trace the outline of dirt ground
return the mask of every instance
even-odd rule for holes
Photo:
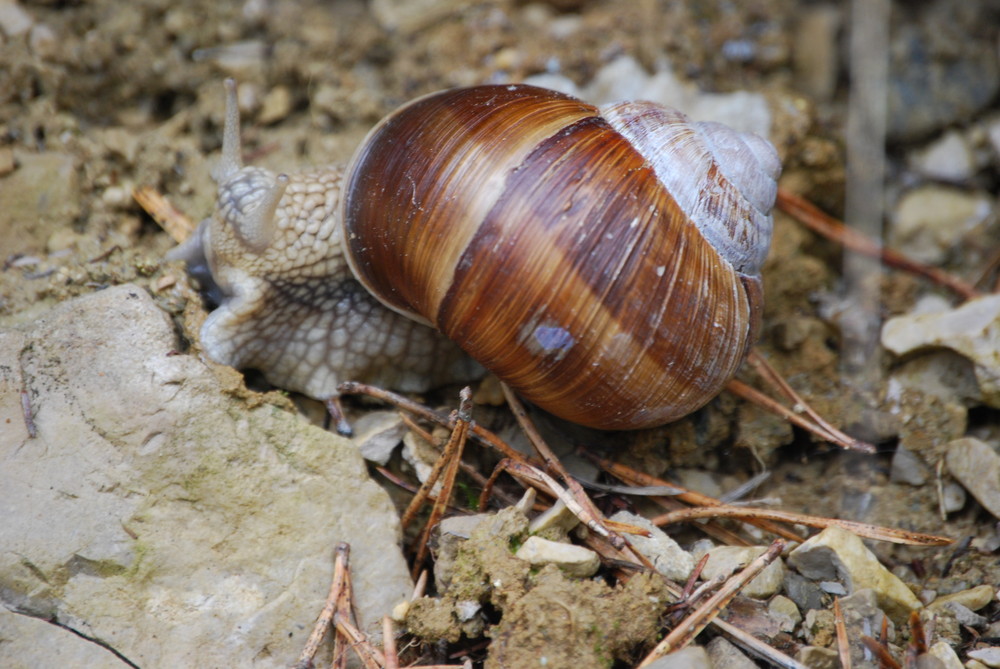
[[[650,72],[667,67],[707,92],[756,91],[768,97],[784,171],[782,184],[837,217],[844,213],[846,112],[849,92],[846,3],[766,0],[734,4],[720,0],[413,2],[312,1],[203,3],[184,0],[57,2],[0,2],[0,327],[29,323],[55,303],[117,284],[137,281],[180,321],[186,300],[172,288],[185,279],[179,264],[162,260],[175,243],[135,201],[131,192],[140,185],[154,188],[196,221],[210,213],[215,192],[210,173],[221,145],[224,77],[240,81],[244,150],[253,163],[282,170],[346,161],[369,127],[402,102],[441,88],[558,73],[583,86],[618,56],[629,55]],[[778,508],[944,535],[964,542],[961,548],[911,548],[876,542],[871,549],[916,592],[944,594],[999,581],[997,519],[973,500],[944,515],[940,509],[941,488],[952,480],[940,467],[948,442],[969,434],[1000,448],[1000,412],[979,400],[946,400],[916,393],[898,403],[889,396],[889,376],[906,363],[881,349],[867,366],[875,384],[862,388],[847,385],[857,374],[844,359],[843,313],[853,308],[844,298],[843,250],[779,212],[772,251],[764,270],[766,309],[759,350],[830,423],[879,446],[877,455],[845,454],[728,393],[674,425],[632,435],[574,434],[566,441],[581,440],[649,474],[729,489],[764,470],[771,475],[751,496],[780,500]],[[1000,114],[995,87],[986,101],[968,101],[969,107],[923,124],[891,124],[886,199],[890,212],[899,194],[934,180],[908,169],[907,159],[950,128],[967,130]],[[941,265],[956,275],[974,282],[997,250],[996,188],[1000,179],[1000,158],[993,156],[958,188],[991,196],[995,211],[947,250]],[[964,3],[956,19],[967,30],[939,31],[931,56],[947,64],[984,54],[996,72],[1000,3]],[[907,273],[889,270],[879,278],[881,319],[906,313],[927,293],[950,294]],[[891,29],[918,33],[940,23],[952,3],[940,0],[895,7]],[[833,17],[831,53],[808,52],[800,37],[822,9]],[[894,453],[903,441],[928,473],[918,485],[890,479]],[[631,651],[617,649],[577,666],[608,666]],[[961,629],[959,648],[995,628]],[[511,646],[512,622],[493,637]],[[480,419],[510,424],[488,406]],[[1000,612],[995,602],[980,613],[992,622]],[[681,544],[697,538],[690,530],[678,530]]]

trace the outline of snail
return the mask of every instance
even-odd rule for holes
[[[201,340],[210,358],[235,366],[258,368],[273,384],[335,404],[339,381],[360,380],[408,392],[475,378],[486,368],[535,405],[572,422],[603,429],[634,429],[664,424],[692,412],[712,399],[736,372],[759,333],[762,307],[761,268],[769,248],[779,160],[767,140],[714,123],[694,123],[679,111],[648,102],[626,102],[599,108],[567,95],[526,85],[492,85],[448,90],[417,98],[373,127],[347,166],[287,175],[241,164],[236,85],[229,81],[222,161],[214,176],[219,185],[216,211],[173,255],[209,271],[223,298],[202,327]]]

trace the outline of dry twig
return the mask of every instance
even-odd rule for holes
[[[939,269],[927,266],[911,259],[899,252],[886,248],[878,241],[872,239],[823,212],[807,200],[779,187],[776,206],[822,236],[838,243],[847,249],[870,257],[877,258],[887,266],[905,271],[928,279],[937,284],[945,287],[964,299],[970,299],[981,294],[972,285]]]
[[[181,243],[187,240],[195,230],[196,224],[185,213],[174,207],[164,195],[151,186],[141,186],[134,189],[132,194],[134,199],[175,242]]]
[[[650,665],[657,659],[671,652],[681,649],[693,640],[721,611],[746,584],[755,577],[769,564],[779,557],[784,547],[784,542],[777,538],[765,553],[754,560],[743,570],[731,578],[714,594],[679,626],[669,633],[639,665],[639,669]]]
[[[804,525],[821,528],[837,526],[863,537],[907,545],[930,546],[941,546],[953,543],[951,538],[873,525],[851,521],[767,509],[718,505],[703,507],[691,508],[659,515],[650,520],[658,526],[704,518],[719,517],[746,519],[763,519]]]
[[[833,610],[835,621],[835,625],[838,655],[839,655],[841,669],[852,669],[850,650],[846,627],[840,604],[840,598],[836,597],[833,603]]]

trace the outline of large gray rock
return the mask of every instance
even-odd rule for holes
[[[266,403],[253,408],[225,394],[209,367],[194,356],[175,353],[180,346],[170,321],[141,287],[120,286],[60,305],[24,331],[0,331],[0,539],[0,601],[13,611],[51,621],[109,646],[141,667],[194,666],[284,667],[295,660],[325,598],[332,572],[332,552],[336,541],[350,542],[356,601],[363,624],[372,624],[408,593],[410,583],[397,545],[398,523],[386,493],[368,479],[362,459],[348,443]],[[22,388],[27,391],[38,436],[30,437],[22,409]],[[35,650],[53,644],[51,659],[31,666],[57,666],[62,648],[39,635]],[[11,647],[0,642],[0,666],[22,666]],[[104,651],[110,667],[122,661]]]

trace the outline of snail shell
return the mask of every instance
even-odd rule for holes
[[[565,419],[606,430],[655,426],[688,414],[713,398],[738,369],[759,331],[762,303],[760,268],[768,251],[779,161],[767,141],[713,123],[693,123],[680,112],[647,102],[623,103],[601,109],[558,93],[527,85],[460,88],[423,97],[393,113],[372,130],[347,167],[288,176],[241,164],[235,91],[231,85],[217,211],[174,256],[207,265],[223,299],[200,333],[207,353],[220,362],[259,369],[275,384],[325,400],[336,396],[336,383],[353,378],[409,391],[469,379],[482,371],[458,347],[536,404]]]
[[[527,399],[564,419],[599,428],[637,428],[661,424],[688,414],[709,401],[736,372],[759,331],[762,305],[760,270],[769,246],[779,164],[774,148],[763,139],[711,123],[693,123],[680,112],[645,102],[623,103],[600,109],[563,94],[528,86],[485,86],[437,93],[410,103],[373,128],[348,167],[344,201],[344,247],[354,274],[369,291],[390,308],[434,326]]]

